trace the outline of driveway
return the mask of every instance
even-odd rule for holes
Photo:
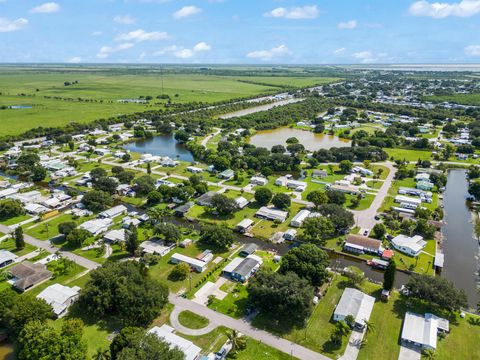
[[[401,346],[399,355],[398,360],[420,360],[421,358],[421,351],[418,349],[408,347],[404,346]]]
[[[356,360],[357,357],[361,346],[364,334],[363,330],[362,332],[355,330],[353,330],[351,334],[344,354],[340,359],[343,360]]]

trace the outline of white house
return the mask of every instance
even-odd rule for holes
[[[198,167],[193,166],[189,166],[185,169],[188,171],[195,174],[203,172],[203,169]]]
[[[116,229],[108,231],[103,237],[105,239],[103,240],[113,243],[125,242],[126,238],[125,237],[125,229],[120,229],[118,230]]]
[[[375,298],[353,288],[345,288],[341,298],[335,309],[333,317],[333,321],[344,321],[347,316],[351,315],[355,320],[355,328],[363,329],[365,325],[365,320],[369,320],[375,302]]]
[[[42,299],[46,301],[52,308],[55,315],[59,318],[63,316],[67,313],[68,307],[77,299],[79,295],[80,287],[76,286],[71,288],[57,283],[50,286],[43,290],[37,297],[38,299]]]
[[[253,176],[250,180],[250,183],[256,185],[264,186],[267,185],[268,181],[266,178],[257,176]]]
[[[241,209],[245,208],[249,203],[249,201],[243,197],[241,196],[234,200],[238,208]]]
[[[9,251],[5,250],[0,250],[0,268],[2,268],[11,264],[19,257]]]
[[[430,313],[426,313],[424,317],[414,313],[408,312],[405,315],[401,337],[402,343],[406,345],[412,345],[426,349],[436,349],[437,337],[439,332],[448,333],[449,331],[449,321],[445,319],[436,316]]]
[[[279,209],[266,207],[264,207],[266,206],[262,207],[256,212],[255,216],[264,219],[273,221],[277,220],[283,223],[287,218],[288,217],[288,213]]]
[[[185,360],[197,360],[200,356],[201,348],[197,346],[190,341],[183,338],[175,334],[173,328],[165,324],[160,327],[155,326],[147,333],[154,334],[158,337],[166,342],[173,348],[177,348],[185,354]]]
[[[408,255],[413,256],[418,256],[423,249],[426,245],[426,242],[424,241],[422,236],[416,235],[411,237],[401,234],[392,239],[391,242],[394,248]]]
[[[103,218],[114,218],[127,212],[127,208],[123,205],[120,205],[113,207],[100,213],[99,213],[98,217]]]
[[[81,224],[79,227],[87,231],[93,235],[95,236],[107,231],[109,227],[113,222],[110,218],[105,218],[101,219],[95,219],[87,221]]]
[[[193,270],[200,273],[204,271],[207,267],[208,263],[203,261],[183,255],[183,254],[176,253],[171,256],[170,262],[174,264],[185,263],[189,265]]]
[[[308,210],[300,210],[294,217],[291,221],[290,224],[290,226],[295,227],[301,227],[304,221],[309,217],[310,213],[310,211]]]
[[[50,210],[46,207],[42,205],[35,203],[29,203],[25,205],[24,208],[26,211],[27,212],[34,215],[40,215]]]

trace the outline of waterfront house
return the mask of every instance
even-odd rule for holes
[[[422,250],[423,250],[427,243],[424,241],[422,236],[416,235],[411,237],[401,234],[391,239],[392,246],[396,249],[410,256],[414,257],[419,255]]]
[[[355,322],[354,327],[358,329],[363,329],[365,326],[365,321],[369,320],[375,302],[375,298],[364,293],[357,289],[351,288],[345,288],[341,298],[335,309],[333,317],[333,321],[345,321],[346,316],[352,316]]]

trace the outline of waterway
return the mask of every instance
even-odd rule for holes
[[[186,147],[175,140],[173,134],[168,135],[158,135],[153,137],[153,138],[135,141],[127,144],[124,148],[131,151],[141,153],[149,153],[158,156],[167,156],[173,159],[178,159],[189,162],[193,161],[193,156]]]
[[[456,169],[449,171],[448,180],[444,197],[445,223],[443,230],[444,241],[443,246],[445,257],[444,268],[441,274],[453,282],[457,288],[462,289],[466,292],[470,306],[475,307],[479,299],[478,288],[480,284],[479,272],[480,268],[479,253],[480,249],[478,240],[475,238],[472,220],[472,214],[469,210],[466,204],[466,199],[468,195],[468,183],[465,170]]]
[[[262,147],[270,149],[275,145],[286,145],[286,140],[293,137],[297,138],[300,144],[304,145],[307,150],[314,151],[321,149],[329,149],[333,147],[343,147],[350,146],[350,140],[342,139],[336,136],[315,133],[310,131],[286,127],[282,127],[271,130],[262,130],[253,135],[250,140],[250,144],[254,145],[257,147]]]

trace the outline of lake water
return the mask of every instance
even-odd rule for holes
[[[160,156],[167,156],[173,159],[177,159],[177,155],[180,160],[189,162],[193,161],[193,156],[186,148],[183,144],[179,144],[174,138],[173,134],[169,135],[161,135],[155,136],[150,139],[141,140],[129,143],[123,147],[133,152],[144,153],[149,153],[153,155]]]
[[[319,134],[309,131],[286,127],[269,130],[261,130],[251,137],[250,144],[254,145],[257,147],[262,147],[270,149],[275,145],[286,145],[286,140],[289,138],[294,137],[298,139],[300,144],[303,144],[307,150],[314,151],[321,149],[329,149],[333,147],[345,147],[350,146],[350,141],[345,139],[341,139],[337,136],[326,135],[324,134]]]
[[[445,224],[443,231],[444,238],[443,245],[445,256],[444,268],[441,275],[454,282],[457,288],[463,289],[466,293],[471,306],[476,306],[479,299],[477,288],[480,284],[479,271],[479,244],[473,233],[472,215],[466,205],[465,201],[468,195],[468,182],[465,176],[465,170],[456,170],[449,171],[446,189],[444,196]]]

